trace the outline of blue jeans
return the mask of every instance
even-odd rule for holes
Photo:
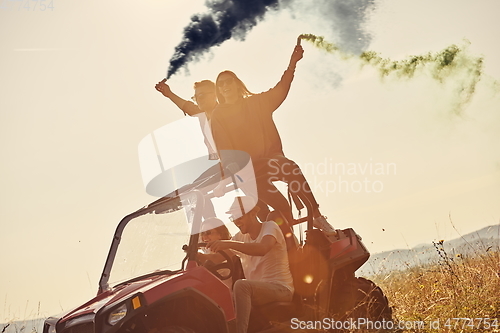
[[[252,305],[261,305],[273,302],[288,302],[292,301],[293,294],[288,288],[283,285],[276,283],[264,282],[252,280],[247,280],[243,279],[235,282],[233,289],[233,293],[235,305],[237,326],[237,333],[247,333],[247,332]]]

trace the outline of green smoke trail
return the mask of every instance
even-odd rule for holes
[[[359,55],[347,54],[334,44],[325,40],[322,36],[316,36],[312,34],[303,34],[298,37],[312,43],[314,46],[327,52],[338,55],[341,59],[346,60],[354,59],[360,61],[362,66],[368,65],[377,69],[382,79],[391,76],[408,79],[412,78],[418,73],[426,71],[430,73],[433,79],[441,83],[452,80],[456,86],[454,90],[456,97],[452,109],[455,114],[460,115],[465,107],[471,100],[475,92],[476,86],[481,79],[483,74],[483,58],[470,56],[467,52],[467,45],[461,48],[455,45],[449,46],[440,52],[436,53],[429,53],[422,55],[410,56],[403,60],[396,61],[386,58],[382,58],[378,53],[371,51],[366,51]]]

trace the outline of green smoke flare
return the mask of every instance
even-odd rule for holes
[[[314,46],[327,52],[338,55],[341,59],[346,60],[355,59],[361,62],[361,66],[368,65],[378,70],[382,78],[392,76],[409,79],[414,77],[418,73],[426,71],[431,74],[432,78],[441,83],[453,79],[455,86],[456,101],[452,111],[459,116],[465,107],[471,100],[475,92],[477,83],[481,80],[483,72],[483,58],[470,56],[467,52],[467,44],[461,48],[455,45],[449,46],[440,52],[436,53],[429,53],[422,55],[410,56],[406,59],[397,61],[386,58],[382,58],[378,53],[371,51],[366,51],[359,55],[347,54],[334,44],[325,40],[323,37],[310,34],[303,34],[298,37],[312,43]]]

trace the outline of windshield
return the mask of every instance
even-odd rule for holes
[[[170,124],[159,129],[142,140],[139,146],[141,171],[146,190],[150,195],[162,197],[148,206],[124,218],[118,226],[99,284],[100,290],[106,290],[120,283],[141,277],[157,271],[172,270],[180,270],[186,254],[182,248],[187,243],[193,248],[200,240],[198,236],[205,220],[210,219],[204,226],[214,228],[228,223],[229,233],[234,235],[237,231],[233,223],[229,223],[227,211],[236,197],[244,195],[258,198],[253,165],[248,153],[236,150],[219,150],[215,157],[210,152],[211,136],[199,130],[200,126],[206,123],[190,120],[182,123]],[[225,187],[225,195],[219,198],[212,192],[221,182]],[[183,145],[171,144],[182,139]],[[185,136],[192,131],[200,135]],[[194,260],[192,251],[189,259]],[[190,234],[196,237],[190,239]]]
[[[190,231],[191,224],[187,222],[191,204],[185,206],[177,210],[160,211],[156,210],[151,213],[139,216],[130,220],[124,227],[122,232],[121,237],[111,269],[109,279],[109,285],[113,286],[121,282],[156,271],[163,270],[177,270],[181,268],[181,263],[185,256],[182,246],[189,243]]]
[[[237,195],[241,195],[239,191],[232,191],[220,198],[205,198],[198,192],[189,192],[170,199],[165,198],[159,200],[131,215],[134,218],[126,218],[118,225],[106,265],[103,277],[100,282],[101,290],[105,290],[123,282],[152,273],[167,270],[179,270],[186,255],[182,246],[189,244],[191,235],[198,235],[202,221],[203,206],[209,204],[214,210],[215,216],[220,217],[220,222],[226,225],[233,236],[237,231],[236,226],[228,220],[225,212]],[[205,204],[199,204],[201,198]],[[108,271],[109,277],[105,278]],[[196,239],[195,243],[200,240]]]

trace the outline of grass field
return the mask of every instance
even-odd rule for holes
[[[393,310],[394,325],[399,329],[381,330],[385,332],[396,332],[400,333],[413,332],[425,333],[438,332],[500,332],[500,252],[498,248],[477,249],[471,254],[457,254],[451,255],[445,250],[445,242],[441,241],[434,244],[438,259],[433,263],[414,267],[401,271],[393,271],[370,277],[375,283],[381,287],[388,299]],[[0,333],[22,332],[39,333],[43,319],[13,322],[0,325]],[[323,332],[319,330],[307,330],[287,329],[285,324],[280,332]],[[349,332],[376,332],[380,330],[365,330],[358,329]]]
[[[500,332],[500,252],[496,249],[489,248],[477,250],[472,254],[466,255],[459,254],[451,255],[445,251],[445,242],[441,241],[434,244],[439,258],[435,263],[415,267],[402,271],[395,271],[379,275],[374,278],[375,282],[383,289],[392,306],[395,319],[403,323],[408,322],[408,328],[401,332]],[[410,328],[413,323],[420,323],[420,326]]]

